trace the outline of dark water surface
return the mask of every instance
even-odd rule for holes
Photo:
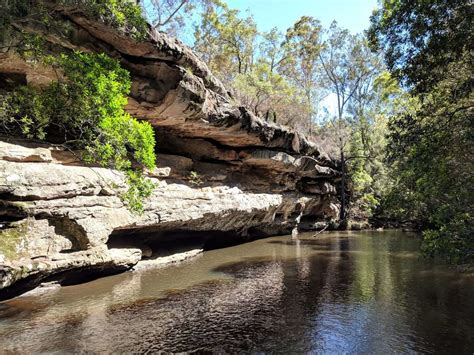
[[[127,273],[57,290],[43,295],[21,297],[0,304],[0,352],[9,351],[24,353],[53,352],[175,352],[208,351],[222,353],[250,352],[281,353],[429,353],[474,354],[474,274],[456,273],[452,268],[419,258],[419,239],[412,235],[389,231],[385,232],[329,233],[315,238],[302,234],[297,242],[288,237],[274,237],[238,246],[206,252],[200,257],[184,264],[163,269]]]

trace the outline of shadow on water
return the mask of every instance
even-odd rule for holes
[[[52,297],[43,310],[33,310],[29,317],[15,315],[7,305],[0,309],[0,339],[5,349],[40,352],[60,351],[99,352],[204,352],[233,353],[237,352],[330,353],[373,353],[406,352],[473,354],[474,348],[474,276],[455,273],[418,257],[419,240],[402,235],[381,233],[377,235],[331,235],[322,239],[304,239],[292,241],[287,238],[273,238],[209,253],[193,263],[175,268],[169,274],[164,270],[146,274],[134,273],[120,283],[101,280],[95,282],[96,290],[104,295],[100,298],[78,297],[75,308],[65,294]],[[210,276],[186,288],[180,283],[181,271],[190,278],[199,278],[201,266]],[[145,288],[165,283],[159,296],[147,297]],[[61,307],[76,310],[66,316],[60,312]],[[80,291],[81,285],[73,290]]]

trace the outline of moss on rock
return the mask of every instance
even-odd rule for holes
[[[17,258],[21,252],[20,251],[21,244],[23,237],[26,233],[27,229],[27,224],[28,223],[24,222],[2,230],[0,230],[0,253],[5,259],[9,260],[13,260]]]

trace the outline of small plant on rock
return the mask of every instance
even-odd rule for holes
[[[190,183],[195,186],[199,186],[203,184],[201,177],[198,172],[194,171],[191,171],[189,174],[188,178]]]

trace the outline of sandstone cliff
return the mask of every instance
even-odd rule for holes
[[[158,168],[148,175],[156,184],[154,194],[145,202],[145,213],[140,216],[129,213],[118,196],[125,188],[124,178],[119,172],[100,168],[83,166],[72,153],[50,145],[1,138],[0,150],[0,299],[11,297],[32,288],[45,281],[76,282],[94,275],[102,275],[129,269],[142,259],[152,257],[159,252],[161,245],[178,240],[192,239],[206,248],[211,241],[239,238],[243,240],[274,234],[289,233],[294,226],[296,217],[302,214],[301,228],[307,229],[318,228],[328,220],[337,218],[338,210],[335,183],[338,177],[337,165],[318,149],[317,145],[294,131],[259,119],[243,108],[236,106],[231,96],[193,52],[179,42],[160,33],[152,33],[147,41],[138,43],[97,22],[89,20],[78,11],[58,9],[59,14],[69,23],[73,34],[67,43],[40,28],[25,24],[24,30],[43,34],[52,45],[106,53],[118,59],[131,74],[133,85],[127,109],[134,117],[151,122],[156,131]],[[29,65],[10,52],[0,53],[0,73],[3,78],[16,78],[32,84],[53,80],[53,74],[45,68]]]

